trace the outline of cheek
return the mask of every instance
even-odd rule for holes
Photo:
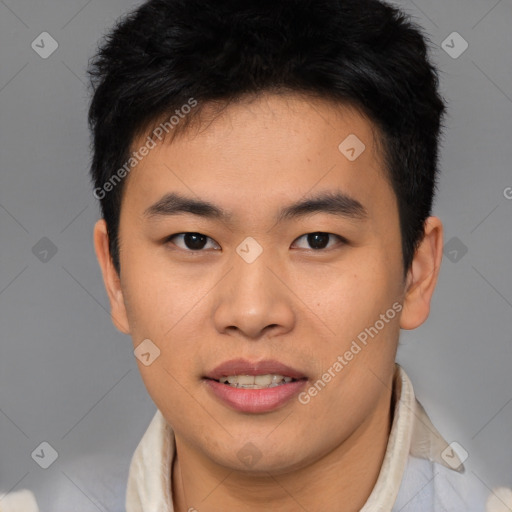
[[[346,353],[348,363],[344,373],[362,379],[367,378],[370,367],[377,375],[383,373],[394,361],[399,333],[399,322],[401,306],[401,288],[397,286],[394,274],[378,261],[367,260],[359,271],[353,271],[331,287],[321,300],[317,301],[319,314],[333,332],[328,335],[330,342],[323,346],[325,347],[322,367],[327,368],[333,365],[338,355],[344,356]]]
[[[316,290],[313,295],[311,291],[315,285],[314,280],[307,280],[303,289],[305,294],[309,293],[317,310],[322,317],[330,320],[334,325],[339,324],[345,327],[355,326],[373,321],[391,305],[399,295],[399,288],[396,284],[392,269],[376,255],[369,251],[366,255],[361,252],[354,256],[353,261],[347,261],[337,271],[333,271],[328,279],[316,286]]]
[[[202,349],[207,334],[212,335],[211,328],[205,321],[209,314],[208,292],[212,286],[208,280],[192,280],[181,273],[162,270],[156,265],[146,265],[147,270],[141,271],[135,259],[126,267],[125,282],[125,300],[134,348],[147,338],[161,351],[154,365],[161,368],[158,378],[168,383],[168,391],[175,386],[174,376],[179,382],[184,382],[200,372],[196,368],[201,365]],[[153,381],[155,372],[139,365],[143,378],[150,385]]]
[[[159,347],[163,346],[166,335],[173,326],[176,314],[178,313],[174,298],[177,292],[169,281],[157,279],[155,274],[147,272],[131,272],[127,265],[123,281],[123,295],[133,343],[136,347],[143,339],[149,339]]]
[[[160,261],[151,247],[147,247],[147,241],[138,243],[130,242],[125,245],[125,257],[121,262],[123,291],[128,318],[134,335],[151,338],[160,339],[171,329],[179,317],[184,315],[187,309],[192,308],[193,291],[195,287],[185,281],[179,272],[173,271]]]
[[[151,363],[146,367],[143,359],[139,358],[138,365],[140,373],[149,394],[159,408],[163,411],[183,410],[190,407],[190,397],[183,389],[199,371],[195,368],[200,364],[199,335],[193,331],[205,323],[197,322],[196,317],[201,308],[194,309],[194,304],[198,300],[194,293],[186,293],[189,288],[184,289],[181,281],[170,276],[163,276],[153,271],[131,272],[127,265],[125,277],[125,298],[133,345],[136,352],[139,345],[150,342],[149,348],[144,348],[144,352],[151,352]],[[168,413],[167,417],[172,417],[172,413]]]

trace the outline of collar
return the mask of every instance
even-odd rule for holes
[[[440,455],[449,446],[432,423],[424,409],[414,394],[412,383],[401,366],[395,362],[392,399],[394,404],[393,421],[384,458],[377,481],[366,503],[360,512],[371,512],[377,510],[384,512],[391,512],[398,493],[409,455],[429,460],[459,472],[464,472],[464,468],[457,454],[452,450],[450,454],[450,465]],[[170,487],[172,466],[175,453],[174,432],[159,410],[157,411],[132,457],[127,485],[126,504],[126,512],[174,512]]]

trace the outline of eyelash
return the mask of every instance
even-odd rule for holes
[[[213,241],[217,245],[218,245],[214,240],[207,236],[197,232],[183,232],[181,233],[177,233],[169,236],[165,238],[165,243],[171,243],[176,246],[177,245],[171,240],[178,236],[191,235],[197,235],[201,237],[206,237],[209,241]],[[332,233],[324,232],[313,232],[302,235],[295,240],[294,243],[298,240],[309,235],[325,235],[337,238],[342,245],[348,244],[348,241],[344,237]],[[195,250],[181,247],[177,246],[180,249],[186,252],[195,253],[204,252],[204,248]],[[334,248],[327,246],[326,248],[316,249],[311,248],[306,250],[317,252],[324,252]]]

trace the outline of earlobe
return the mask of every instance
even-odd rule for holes
[[[416,251],[410,268],[407,277],[403,309],[399,325],[403,329],[414,329],[421,325],[428,317],[430,310],[430,305],[441,266],[443,245],[443,225],[438,217],[430,217],[425,220],[424,236]]]
[[[130,333],[123,293],[119,276],[112,262],[109,246],[109,240],[106,222],[103,218],[96,222],[94,229],[94,245],[96,254],[102,273],[104,283],[110,302],[112,322],[118,330],[126,334]]]

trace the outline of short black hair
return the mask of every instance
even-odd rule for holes
[[[120,273],[118,230],[123,187],[132,144],[151,124],[175,113],[188,112],[179,123],[167,123],[166,132],[184,130],[206,105],[224,107],[245,96],[287,91],[311,95],[355,107],[378,128],[387,175],[397,198],[401,232],[404,276],[409,268],[418,245],[423,237],[425,220],[431,213],[438,175],[438,150],[445,104],[438,90],[438,75],[428,56],[428,39],[410,17],[397,8],[378,0],[149,0],[120,19],[100,44],[88,70],[93,94],[89,114],[93,150],[91,174],[109,234],[109,246],[114,267]],[[182,108],[195,102],[194,108]]]

